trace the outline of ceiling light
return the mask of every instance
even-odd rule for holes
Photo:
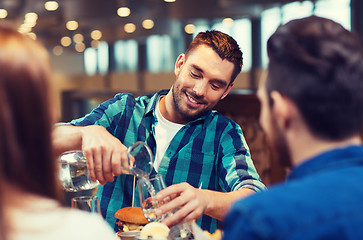
[[[99,45],[99,41],[97,40],[92,40],[91,43],[91,47],[95,49],[97,49]]]
[[[75,30],[77,29],[79,25],[77,21],[75,21],[71,20],[73,21],[68,21],[66,24],[66,28],[69,30]]]
[[[67,47],[71,45],[72,41],[70,37],[66,36],[65,36],[61,38],[61,44],[62,46]]]
[[[25,21],[30,22],[34,22],[38,19],[38,15],[37,14],[33,12],[28,12],[30,13],[25,14]]]
[[[145,19],[142,23],[142,26],[146,29],[152,29],[154,27],[154,23],[153,20],[149,19]]]
[[[190,34],[194,33],[195,29],[195,25],[191,24],[187,24],[184,29],[186,33]]]
[[[85,44],[83,43],[77,43],[75,46],[75,50],[78,52],[83,52],[85,49]]]
[[[125,24],[124,28],[125,32],[129,33],[133,33],[136,29],[136,25],[132,23],[128,23],[126,24]]]
[[[79,34],[75,34],[73,37],[73,41],[77,43],[83,42],[84,38],[82,34],[78,33]]]
[[[99,30],[93,30],[91,33],[91,38],[95,40],[97,40],[101,39],[102,36],[102,32]]]
[[[31,28],[35,27],[36,23],[36,21],[31,21],[33,20],[30,21],[26,19],[25,18],[24,25],[26,26],[30,28]]]
[[[63,49],[62,46],[58,45],[54,47],[53,50],[53,54],[57,56],[59,56],[63,53]]]
[[[222,20],[222,24],[228,27],[231,27],[233,25],[234,21],[232,18],[225,18]]]
[[[31,27],[28,26],[24,24],[23,24],[18,28],[18,32],[25,34],[25,33],[29,33],[31,31]]]
[[[44,5],[46,10],[49,11],[53,11],[57,10],[59,6],[58,3],[59,2],[53,1],[47,1]]]
[[[2,19],[6,18],[8,14],[7,10],[4,9],[0,9],[0,19]]]
[[[166,2],[175,2],[177,0],[163,0]]]
[[[25,34],[34,40],[38,39],[37,38],[36,34],[32,32]]]
[[[129,8],[127,7],[121,7],[117,10],[117,14],[121,17],[125,17],[129,16],[131,12]]]

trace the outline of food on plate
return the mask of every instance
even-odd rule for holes
[[[140,238],[143,239],[147,239],[150,237],[153,239],[167,239],[168,235],[170,230],[168,226],[162,223],[158,222],[151,222],[144,226],[140,233]]]
[[[117,219],[116,224],[117,224],[119,228],[119,232],[140,231],[148,222],[143,213],[141,207],[126,207],[118,210],[115,214],[115,218]]]

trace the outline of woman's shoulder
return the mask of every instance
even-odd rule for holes
[[[64,239],[71,240],[79,240],[83,239],[92,240],[100,239],[111,240],[117,240],[115,233],[102,217],[100,214],[93,214],[79,210],[73,209],[66,207],[61,207],[57,201],[45,198],[27,198],[26,204],[16,207],[7,208],[7,213],[9,217],[9,221],[12,227],[12,231],[8,233],[11,237],[8,239],[35,240],[49,239],[58,240]]]
[[[72,209],[68,208],[63,208],[59,211],[62,211],[63,219],[67,219],[66,221],[62,221],[63,232],[67,232],[71,234],[72,239],[86,239],[90,240],[95,239],[117,239],[115,234],[111,227],[107,223],[100,214],[90,213],[79,210]]]

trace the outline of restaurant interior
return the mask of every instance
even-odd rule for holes
[[[359,13],[363,6],[363,1],[359,0],[186,0],[59,0],[55,1],[37,0],[0,0],[0,21],[15,25],[21,32],[42,42],[50,52],[53,69],[53,83],[60,121],[67,121],[82,116],[103,101],[110,98],[119,92],[130,92],[136,95],[153,92],[165,88],[170,88],[174,80],[174,66],[177,56],[185,51],[187,45],[199,31],[217,29],[229,34],[237,40],[244,54],[244,63],[242,72],[237,78],[233,89],[227,98],[223,100],[216,106],[217,110],[236,121],[241,127],[248,143],[257,169],[264,183],[269,185],[282,180],[287,172],[272,158],[263,133],[258,123],[259,103],[255,95],[258,82],[268,63],[266,51],[266,41],[278,26],[296,18],[314,15],[330,18],[340,23],[346,28],[356,32],[363,37],[363,16]]]

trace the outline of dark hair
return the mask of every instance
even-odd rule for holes
[[[38,43],[27,36],[21,34],[11,27],[0,25],[0,147],[0,191],[4,189],[4,184],[9,184],[26,192],[54,199],[59,199],[59,192],[55,173],[56,163],[53,157],[51,141],[51,132],[53,121],[50,105],[50,65],[47,51]],[[0,231],[4,236],[4,217],[0,214]],[[6,193],[0,192],[0,204],[4,203],[1,198]],[[0,210],[7,206],[0,205]]]
[[[310,129],[315,135],[325,139],[340,140],[359,134],[363,120],[363,54],[362,45],[358,37],[345,29],[339,24],[331,20],[314,16],[301,19],[294,20],[278,28],[268,41],[267,47],[269,58],[268,75],[266,86],[268,94],[275,90],[288,97],[294,101]]]
[[[199,46],[204,44],[212,48],[223,60],[226,59],[234,64],[234,69],[231,78],[231,83],[233,83],[238,74],[241,72],[243,61],[243,54],[238,45],[236,41],[230,36],[226,34],[215,30],[210,31],[201,32],[193,39],[185,53],[186,58],[190,52]]]

